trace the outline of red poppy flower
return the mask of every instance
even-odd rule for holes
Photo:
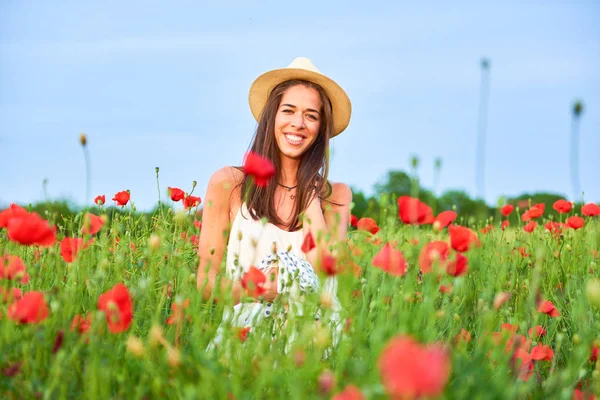
[[[390,274],[396,276],[402,276],[406,273],[407,267],[407,263],[402,253],[398,250],[392,247],[389,242],[372,258],[372,264],[377,267]]]
[[[194,247],[199,247],[199,242],[200,236],[198,235],[191,235],[189,239],[189,241],[192,245]]]
[[[566,223],[566,226],[576,230],[577,229],[579,229],[583,227],[585,222],[583,218],[576,216],[572,216],[567,219],[565,223]]]
[[[4,256],[0,256],[0,279],[15,280],[19,280],[23,284],[27,284],[29,281],[29,277],[26,272],[26,268],[21,258],[17,256],[9,255]]]
[[[565,224],[558,222],[553,221],[549,221],[544,225],[545,229],[554,234],[555,235],[559,235],[562,233],[562,229],[565,225]]]
[[[424,224],[433,223],[434,219],[431,208],[426,204],[420,201],[419,199],[408,196],[400,196],[397,201],[399,218],[406,224]]]
[[[538,339],[546,335],[546,331],[541,325],[537,325],[534,327],[529,329],[528,331],[528,335],[533,338]]]
[[[309,231],[307,235],[305,237],[302,244],[301,249],[305,254],[309,252],[316,247],[316,245],[313,237],[311,232]]]
[[[94,203],[98,205],[104,205],[106,200],[106,199],[105,195],[99,195],[94,199]]]
[[[87,234],[93,235],[100,231],[100,230],[104,224],[104,219],[101,217],[87,212],[83,218],[83,224],[81,232],[83,236]]]
[[[448,229],[450,237],[450,243],[453,249],[459,252],[464,252],[468,251],[472,244],[479,244],[477,234],[470,229],[459,225],[451,225]]]
[[[195,220],[193,224],[194,224],[195,228],[200,229],[202,228],[202,224],[201,220]]]
[[[575,387],[573,395],[572,400],[595,400],[596,398],[593,393],[589,392],[590,391],[585,391],[578,387]]]
[[[8,311],[8,318],[20,323],[31,324],[36,324],[46,319],[49,313],[49,309],[45,301],[43,293],[35,291],[25,293],[20,299],[9,306]]]
[[[531,233],[536,229],[537,225],[538,224],[534,221],[529,221],[523,228],[523,230],[526,232]]]
[[[376,221],[374,219],[366,217],[363,217],[357,221],[357,225],[356,226],[358,230],[366,231],[371,233],[372,234],[376,234],[380,229],[377,225]]]
[[[493,308],[498,309],[509,300],[512,296],[513,295],[509,292],[499,292],[495,297],[493,303]]]
[[[500,210],[501,214],[506,217],[510,215],[513,211],[514,210],[514,206],[510,204],[505,204]]]
[[[8,208],[0,212],[0,228],[7,228],[9,219],[17,217],[27,216],[30,213],[26,209],[16,204],[11,204]]]
[[[249,296],[256,298],[262,295],[266,292],[264,285],[266,281],[266,277],[262,271],[253,266],[251,266],[249,270],[244,274],[241,280],[242,287],[247,290]]]
[[[249,151],[246,155],[243,168],[243,172],[253,177],[256,185],[260,187],[265,187],[268,183],[269,179],[274,176],[276,172],[275,167],[271,161],[263,157],[252,151]]]
[[[522,246],[524,247],[519,248],[519,251],[522,257],[529,257],[530,255],[528,252],[527,254],[526,247]]]
[[[461,342],[466,343],[470,342],[472,339],[471,335],[468,331],[463,328],[462,328],[460,333],[455,337],[454,342],[457,343]]]
[[[533,348],[531,352],[531,356],[533,360],[538,361],[548,361],[552,360],[554,353],[551,347],[546,345],[542,345],[541,343],[537,343],[539,344]]]
[[[586,216],[596,216],[600,215],[600,206],[594,203],[589,203],[582,206],[582,214]],[[0,226],[1,228],[1,223]]]
[[[592,346],[590,357],[590,362],[593,362],[597,361],[600,351],[600,347],[597,342],[594,342]]]
[[[547,300],[543,300],[540,304],[537,311],[548,315],[551,317],[555,318],[561,315],[560,314],[560,313],[553,304],[553,303]]]
[[[442,346],[436,344],[430,345],[421,345],[408,336],[397,336],[389,341],[382,352],[378,363],[383,385],[387,393],[394,398],[410,398],[436,396],[442,393],[450,375],[451,363],[448,353]]]
[[[111,200],[116,201],[118,206],[124,206],[128,203],[130,199],[130,195],[129,191],[121,191],[117,193],[116,193],[114,197]]]
[[[71,332],[72,331],[76,331],[80,334],[83,334],[87,332],[90,328],[92,320],[91,319],[91,314],[88,314],[85,318],[81,315],[78,314],[73,317],[70,327]]]
[[[358,222],[358,217],[352,214],[351,213],[350,220],[350,224],[352,227],[356,227]]]
[[[104,312],[105,314],[109,330],[112,333],[119,333],[125,331],[130,327],[133,317],[133,306],[131,297],[127,288],[124,284],[118,283],[111,289],[99,296],[98,303],[98,309]]]
[[[190,299],[186,299],[181,302],[173,302],[171,305],[172,314],[167,319],[165,323],[171,325],[177,323],[183,322],[185,315],[185,309],[189,307],[190,303]]]
[[[36,213],[32,212],[18,217],[13,217],[8,220],[7,230],[9,239],[24,245],[36,245],[49,247],[55,243],[56,239],[55,227],[49,225],[48,221],[45,220]]]
[[[168,191],[171,199],[172,201],[177,202],[181,200],[185,197],[185,193],[182,189],[176,188],[168,187]]]
[[[509,332],[512,333],[516,333],[518,329],[518,324],[503,323],[502,325],[501,323],[501,331]]]
[[[438,214],[433,223],[434,228],[440,229],[444,228],[450,225],[456,219],[457,215],[455,211],[449,210],[448,211],[444,211]]]
[[[418,261],[419,262],[419,266],[422,272],[425,273],[431,272],[433,263],[437,260],[441,266],[445,268],[446,263],[445,263],[449,255],[450,250],[449,246],[447,242],[441,241],[433,241],[426,244],[421,250]]]
[[[456,257],[448,262],[447,269],[448,274],[454,277],[463,276],[468,270],[468,260],[465,256],[460,253],[456,253]]]
[[[440,287],[439,289],[441,293],[450,293],[452,290],[452,284],[451,283],[444,285],[440,285]]]
[[[328,276],[333,276],[338,274],[339,270],[337,260],[335,257],[330,254],[324,253],[321,258],[320,263],[320,267],[323,272]]]
[[[332,400],[364,400],[365,397],[357,386],[350,384],[345,387],[345,389],[332,397]]]
[[[533,361],[531,355],[527,351],[522,348],[517,348],[513,354],[511,360],[514,364],[517,373],[519,378],[523,381],[528,381],[532,374],[534,370],[534,366]]]
[[[501,225],[501,230],[505,230],[510,224],[508,220],[504,220]]]
[[[0,287],[0,301],[1,301],[5,303],[11,303],[16,300],[18,300],[23,297],[22,296],[23,294],[21,289],[14,287],[10,288],[9,290],[5,290],[5,288],[1,286]]]
[[[522,215],[522,219],[524,222],[541,217],[544,213],[545,209],[545,205],[543,203],[539,203],[530,207],[531,208]]]
[[[571,210],[572,206],[572,203],[566,200],[562,199],[558,200],[553,203],[553,209],[560,213],[567,213]]]
[[[237,328],[237,335],[238,339],[242,342],[244,342],[247,340],[248,334],[251,329],[251,327],[247,327],[243,328]]]
[[[80,238],[71,238],[65,237],[60,244],[60,254],[64,260],[68,263],[72,263],[75,259],[79,251],[83,249],[88,248],[92,241],[84,242],[84,239]]]
[[[201,203],[201,198],[198,196],[193,196],[189,195],[189,196],[184,197],[183,201],[184,207],[184,209],[188,209],[190,208],[199,206]]]
[[[480,229],[480,231],[482,234],[486,234],[493,230],[494,228],[494,226],[492,225],[488,225]]]

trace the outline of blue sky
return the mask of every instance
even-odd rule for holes
[[[0,206],[44,200],[42,181],[46,179],[49,198],[66,198],[83,205],[85,201],[85,167],[78,139],[80,131],[88,134],[92,168],[91,196],[129,189],[138,209],[152,208],[158,200],[154,168],[159,165],[163,195],[169,185],[189,191],[193,180],[199,182],[195,192],[203,197],[211,174],[223,165],[239,165],[256,127],[246,100],[253,79],[267,70],[285,66],[296,56],[308,56],[320,70],[338,81],[347,91],[354,105],[350,127],[334,140],[330,178],[372,194],[372,186],[391,169],[409,170],[411,155],[420,157],[419,175],[424,186],[433,187],[434,161],[440,156],[443,164],[438,191],[460,188],[475,196],[475,155],[481,57],[492,60],[486,150],[485,199],[494,205],[499,197],[544,190],[561,193],[572,200],[568,165],[572,101],[582,98],[585,108],[580,127],[580,172],[586,201],[600,201],[600,29],[600,3],[596,1],[564,1],[439,2],[329,1],[278,2],[274,1],[101,1],[1,1],[0,5]]]

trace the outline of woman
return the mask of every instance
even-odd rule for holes
[[[275,174],[264,187],[255,186],[251,176],[245,174],[242,168],[225,167],[213,173],[208,186],[203,213],[203,225],[199,242],[200,263],[197,278],[198,287],[205,299],[210,299],[218,281],[221,288],[214,293],[230,291],[235,304],[233,312],[224,312],[224,320],[236,327],[251,328],[260,318],[270,318],[271,303],[278,294],[292,291],[307,292],[320,291],[320,284],[315,269],[334,243],[345,241],[352,197],[349,187],[342,183],[328,183],[327,178],[329,166],[329,139],[341,133],[348,125],[351,113],[351,103],[344,90],[331,79],[321,74],[307,58],[297,58],[287,67],[266,72],[255,80],[250,89],[249,100],[251,111],[259,124],[250,151],[271,161],[275,168]],[[264,284],[263,302],[240,304],[240,299],[247,294],[240,280],[252,265],[270,277]],[[328,277],[323,288],[331,300],[334,308],[338,308],[335,279]],[[305,254],[301,249],[304,238],[310,233],[318,245]],[[226,277],[219,277],[223,258],[226,250]],[[212,344],[219,344],[223,332],[222,325]]]

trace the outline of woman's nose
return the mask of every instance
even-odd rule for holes
[[[294,114],[291,119],[291,126],[297,128],[303,128],[304,126],[304,118],[302,114],[300,113],[296,113],[298,114]]]

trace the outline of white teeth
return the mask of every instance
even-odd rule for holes
[[[303,137],[289,134],[287,134],[285,135],[289,142],[294,143],[292,144],[297,144],[301,143],[304,138]]]

